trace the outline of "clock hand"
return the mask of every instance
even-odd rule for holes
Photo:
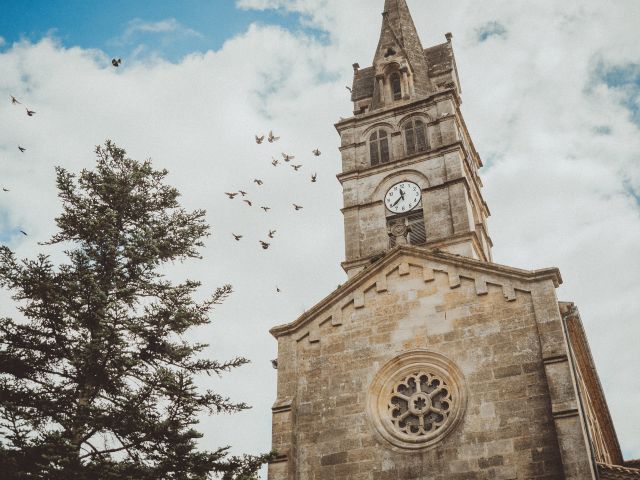
[[[401,195],[392,205],[392,207],[395,207],[400,201],[404,199],[404,195],[402,193]]]

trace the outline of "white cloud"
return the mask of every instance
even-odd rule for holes
[[[203,38],[202,34],[194,30],[183,25],[174,18],[170,18],[155,22],[148,22],[139,18],[135,18],[127,23],[123,33],[118,37],[110,42],[115,45],[128,45],[139,41],[142,36],[149,35],[153,35],[160,36],[168,41],[173,41],[179,38]]]
[[[264,10],[269,9],[278,9],[290,3],[286,0],[236,0],[236,4],[239,8],[244,9]]]
[[[275,341],[266,333],[271,326],[290,321],[345,280],[338,263],[343,259],[341,191],[334,177],[341,167],[333,122],[352,111],[344,85],[351,83],[351,64],[356,60],[364,67],[372,60],[380,25],[381,0],[372,9],[370,0],[239,0],[244,9],[280,7],[303,14],[305,22],[330,33],[328,44],[278,28],[252,26],[246,33],[228,41],[220,51],[188,56],[178,63],[128,61],[121,69],[104,68],[104,53],[64,48],[47,39],[35,44],[19,43],[0,54],[0,99],[13,93],[39,113],[31,119],[5,102],[0,117],[1,181],[10,183],[11,193],[0,206],[0,224],[24,228],[31,236],[12,238],[12,245],[25,257],[43,249],[35,244],[55,231],[52,219],[58,210],[52,166],[61,164],[73,170],[91,166],[93,146],[110,137],[136,158],[152,157],[158,167],[169,167],[172,182],[183,192],[183,202],[190,208],[207,207],[214,234],[208,243],[203,261],[175,267],[171,272],[204,280],[207,288],[231,281],[238,292],[218,310],[214,325],[205,332],[217,357],[247,354],[255,363],[211,385],[253,404],[255,409],[239,416],[204,420],[208,446],[230,443],[242,451],[264,451],[270,447],[270,405],[274,399],[275,377],[268,360],[275,357]],[[640,318],[640,210],[626,185],[640,192],[640,135],[628,109],[627,93],[606,84],[593,72],[598,64],[609,67],[640,64],[635,20],[640,14],[640,3],[621,0],[614,10],[601,1],[541,1],[527,4],[526,15],[516,2],[463,0],[454,5],[409,1],[425,46],[444,41],[444,32],[454,32],[454,47],[463,84],[465,120],[487,165],[483,172],[486,198],[493,213],[489,226],[494,239],[496,262],[527,268],[559,265],[566,281],[558,296],[578,303],[623,447],[629,456],[640,456],[639,425],[640,381],[634,369],[640,362],[636,339],[640,337],[640,326],[631,319]],[[270,166],[270,156],[292,150],[306,166],[301,174]],[[257,203],[274,207],[268,215],[227,199],[221,192],[246,188]],[[503,25],[509,36],[478,43],[478,29],[492,21]],[[276,146],[254,144],[253,134],[273,129],[284,138]],[[173,32],[170,20],[166,25],[135,27],[131,35]],[[272,248],[264,253],[257,243],[271,227],[279,230]],[[294,200],[306,208],[297,216],[288,209]],[[321,182],[312,185],[306,177],[317,170]],[[318,145],[325,154],[317,160],[309,152]],[[265,187],[257,188],[251,182],[256,176],[265,179]],[[231,239],[231,231],[246,235],[240,244]],[[23,144],[30,150],[20,155],[16,145]],[[276,284],[284,290],[279,297],[273,293]]]

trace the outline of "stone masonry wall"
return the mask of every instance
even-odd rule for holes
[[[480,190],[481,183],[477,174],[477,168],[467,135],[459,117],[454,97],[445,95],[430,103],[421,104],[405,109],[391,110],[383,114],[361,119],[350,127],[339,127],[342,140],[343,173],[339,177],[343,186],[345,234],[345,253],[347,262],[386,251],[389,245],[382,202],[386,189],[395,182],[403,180],[415,181],[423,190],[423,203],[425,215],[425,228],[428,242],[436,242],[454,235],[466,233],[476,235],[485,258],[490,259],[490,242],[486,228],[487,211]],[[429,151],[407,157],[405,151],[403,128],[404,123],[417,115],[428,124]],[[389,133],[391,162],[373,168],[369,167],[369,149],[367,138],[374,128],[383,128]]]
[[[488,283],[479,296],[478,285],[472,280],[460,277],[452,287],[450,275],[436,271],[431,282],[425,282],[423,269],[407,265],[394,271],[386,278],[386,289],[372,288],[341,310],[339,319],[335,316],[301,338],[299,334],[280,338],[279,401],[290,402],[291,410],[283,422],[274,422],[274,447],[289,451],[289,462],[272,468],[271,480],[289,479],[312,480],[326,479],[377,480],[563,479],[564,475],[554,424],[534,306],[529,293]],[[382,365],[405,350],[426,349],[445,355],[463,371],[468,395],[466,413],[454,431],[430,450],[406,453],[393,447],[375,434],[366,411],[369,384]]]

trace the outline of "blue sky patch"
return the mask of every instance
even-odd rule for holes
[[[601,125],[593,128],[593,131],[595,134],[607,136],[612,134],[612,130],[611,127],[605,125]]]
[[[149,51],[171,61],[178,61],[187,54],[219,49],[225,41],[246,31],[251,23],[277,25],[287,29],[301,31],[318,39],[324,39],[324,33],[305,26],[300,14],[271,9],[262,11],[237,8],[234,0],[156,0],[152,2],[125,0],[28,0],[1,0],[2,10],[0,17],[0,37],[4,38],[4,46],[0,45],[0,51],[7,49],[15,42],[25,39],[35,43],[44,37],[53,35],[66,47],[96,48],[104,51],[109,56],[125,58],[142,45]]]
[[[598,82],[606,84],[609,88],[617,90],[623,94],[623,105],[631,112],[632,120],[634,123],[640,126],[640,64],[636,63],[630,63],[622,65],[618,65],[608,66],[601,62],[597,66],[595,70],[595,75]]]
[[[634,187],[629,180],[625,180],[623,184],[624,186],[625,192],[632,197],[635,201],[638,207],[640,207],[640,190]]]
[[[506,37],[507,31],[506,27],[500,23],[496,21],[492,21],[487,23],[476,29],[476,35],[479,43],[485,42],[492,37]]]
[[[7,210],[1,207],[0,208],[0,245],[4,245],[12,247],[15,243],[16,235],[21,235],[18,228],[14,225],[10,225],[9,215]],[[0,193],[4,193],[6,199],[6,193],[0,191]]]

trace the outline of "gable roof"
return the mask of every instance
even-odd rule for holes
[[[424,49],[424,54],[428,62],[428,69],[430,77],[438,76],[449,72],[455,69],[455,61],[452,46],[450,42],[446,42],[441,44],[440,44]]]
[[[331,306],[351,296],[359,289],[370,283],[373,278],[405,256],[424,261],[428,260],[445,265],[453,272],[458,268],[464,268],[477,272],[479,277],[482,273],[503,277],[505,281],[505,297],[515,296],[513,287],[508,281],[521,282],[532,282],[546,280],[552,280],[556,288],[563,282],[558,268],[549,268],[530,271],[472,259],[458,255],[407,245],[399,245],[385,254],[382,258],[354,276],[292,322],[274,327],[269,332],[276,338],[299,330]]]
[[[351,99],[354,102],[365,98],[369,98],[373,97],[375,84],[375,68],[373,66],[358,70],[354,74]]]

